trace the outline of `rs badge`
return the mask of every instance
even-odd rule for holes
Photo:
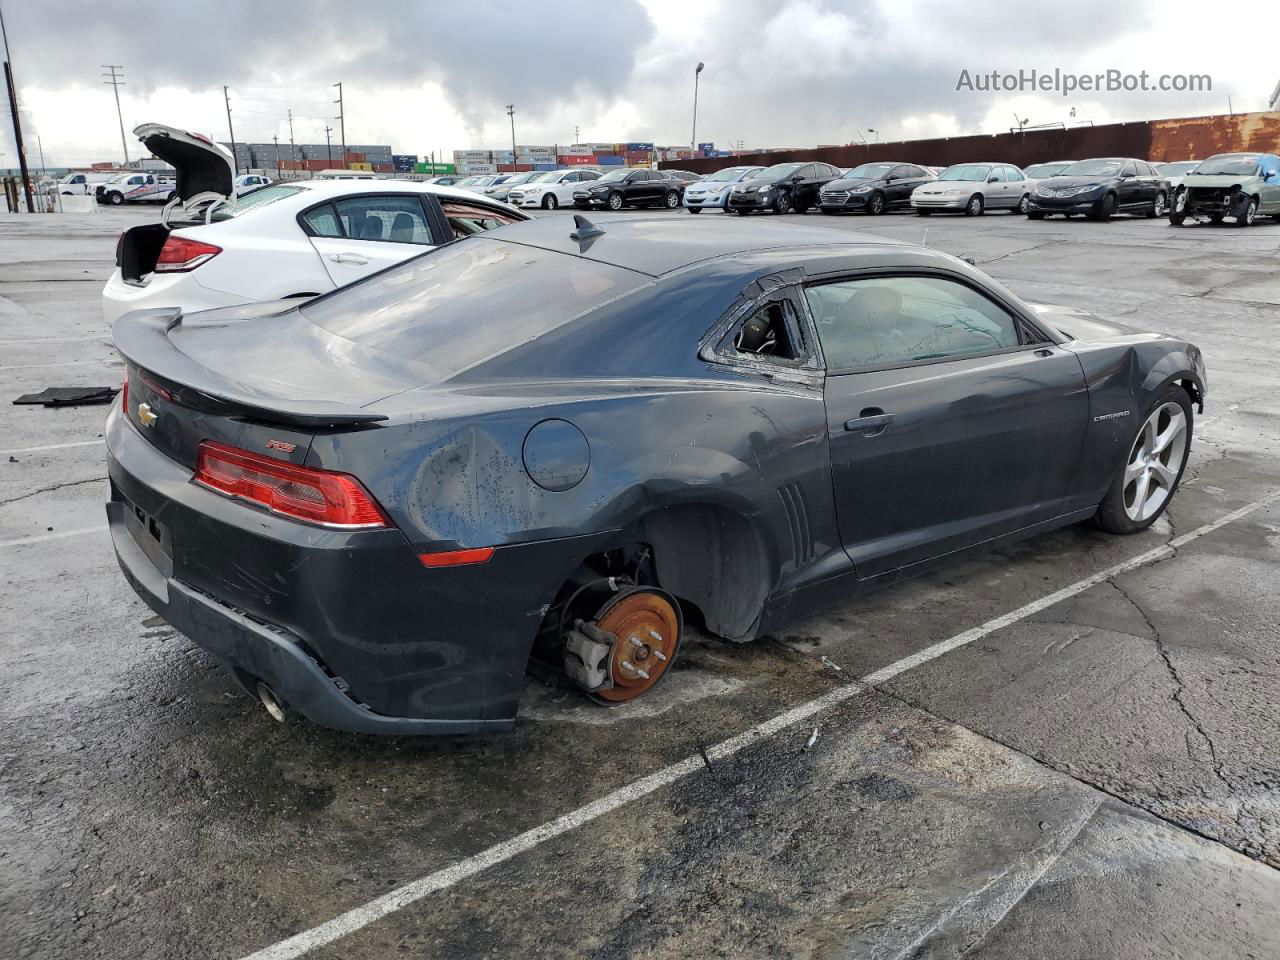
[[[137,410],[137,417],[142,426],[146,427],[150,427],[158,420],[158,414],[154,413],[148,403],[139,403]]]

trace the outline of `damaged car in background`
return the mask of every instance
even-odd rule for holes
[[[1252,226],[1258,216],[1280,217],[1280,159],[1275,155],[1246,153],[1212,155],[1187,174],[1169,212],[1169,221],[1175,225],[1181,225],[1189,218],[1203,218],[1215,224],[1230,216],[1238,227]]]
[[[604,217],[594,224],[581,216],[524,222],[460,240],[305,303],[221,309],[189,315],[173,308],[135,312],[115,322],[113,340],[128,365],[123,396],[107,420],[110,528],[122,573],[153,610],[213,656],[278,719],[290,708],[324,726],[374,733],[458,733],[511,728],[529,671],[561,671],[597,704],[620,705],[652,692],[673,670],[687,623],[734,643],[778,633],[827,604],[1025,536],[1087,520],[1117,535],[1145,530],[1164,512],[1178,486],[1207,384],[1200,350],[1178,338],[1131,329],[1075,310],[1029,305],[971,265],[938,251],[884,238],[784,223]]]
[[[116,266],[103,291],[103,310],[108,322],[131,310],[178,306],[186,312],[288,298],[311,298],[461,236],[526,219],[527,215],[476,194],[445,187],[395,180],[294,180],[260,185],[238,196],[230,151],[203,136],[160,124],[144,124],[133,131],[147,149],[176,168],[176,187],[158,222],[124,230],[117,243]]]

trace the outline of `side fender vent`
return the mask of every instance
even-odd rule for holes
[[[799,484],[793,483],[779,488],[778,492],[791,533],[793,555],[797,568],[811,562],[814,557],[814,546],[807,505],[803,491]]]

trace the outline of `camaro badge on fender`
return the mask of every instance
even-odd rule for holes
[[[1098,422],[1115,419],[1130,416],[1130,410],[1124,410],[1108,414],[1101,415],[1094,418],[1094,422]]]
[[[149,404],[143,402],[138,405],[137,412],[137,416],[140,423],[145,427],[150,427],[158,420],[158,414],[154,413]]]

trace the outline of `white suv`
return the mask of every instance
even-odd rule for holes
[[[527,208],[534,207],[551,210],[563,205],[573,206],[573,191],[583,183],[599,179],[600,173],[594,170],[561,170],[542,173],[517,187],[513,187],[508,195],[508,202],[514,206]]]

